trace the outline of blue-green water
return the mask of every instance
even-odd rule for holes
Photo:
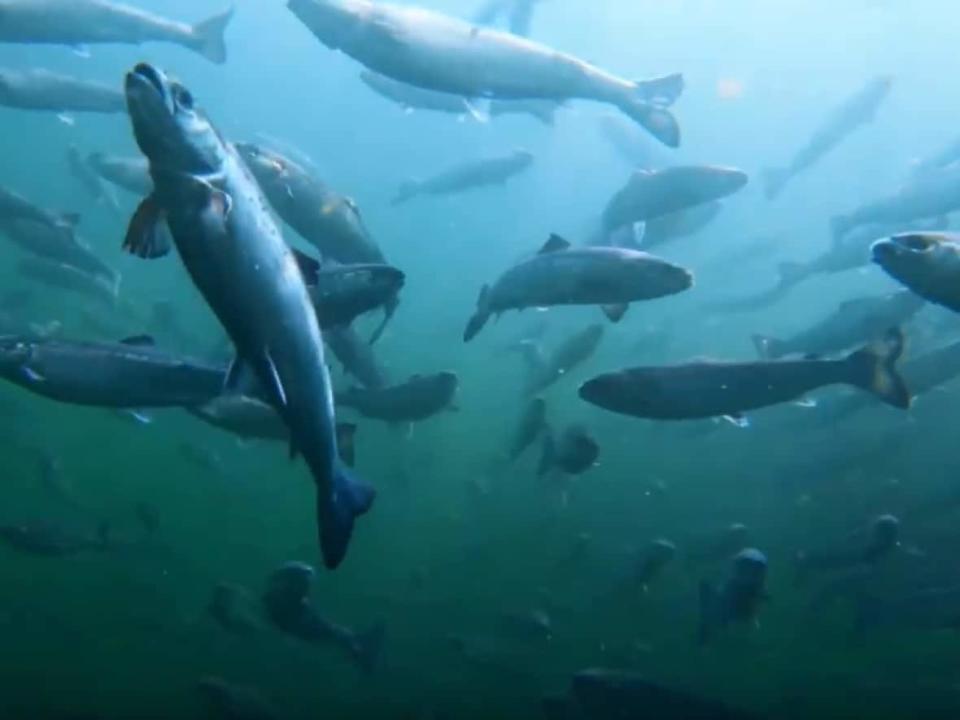
[[[0,548],[0,715],[5,718],[207,718],[195,684],[206,675],[257,688],[284,718],[537,718],[542,696],[564,691],[573,672],[591,666],[617,667],[772,718],[951,718],[960,715],[957,636],[950,628],[891,623],[858,637],[851,593],[830,604],[815,601],[828,580],[795,581],[795,552],[840,543],[885,511],[902,519],[902,546],[876,583],[893,594],[911,590],[917,565],[936,568],[938,586],[955,585],[960,575],[947,559],[958,545],[955,509],[937,501],[956,483],[953,392],[949,385],[923,398],[908,415],[873,406],[843,419],[811,422],[793,405],[756,414],[749,428],[660,424],[610,415],[579,400],[575,388],[594,374],[626,365],[679,362],[698,356],[751,359],[754,332],[788,336],[832,312],[843,300],[899,287],[877,267],[813,278],[776,303],[742,314],[714,314],[714,303],[774,286],[778,262],[808,260],[829,247],[828,218],[901,186],[914,162],[954,139],[956,9],[946,2],[691,0],[657,2],[550,0],[537,9],[533,37],[632,79],[682,71],[688,87],[675,108],[685,139],[677,152],[648,143],[657,165],[705,163],[741,167],[753,180],[703,233],[663,247],[661,255],[695,271],[696,287],[686,294],[634,306],[622,322],[608,328],[599,352],[545,393],[552,422],[587,425],[602,447],[599,465],[561,489],[536,477],[537,448],[512,465],[501,460],[522,402],[522,361],[502,347],[534,322],[533,312],[508,314],[468,346],[460,340],[480,287],[556,233],[586,241],[603,206],[631,172],[597,130],[605,108],[572,101],[551,129],[520,115],[483,123],[397,108],[361,85],[356,61],[327,50],[276,0],[241,0],[227,35],[229,61],[220,67],[171,45],[94,46],[88,59],[61,47],[0,45],[0,65],[43,67],[115,85],[137,60],[154,62],[185,82],[227,138],[240,141],[268,134],[308,153],[325,182],[356,200],[375,239],[407,277],[399,311],[376,350],[391,380],[450,368],[461,377],[457,408],[407,430],[360,419],[357,470],[379,490],[375,507],[360,521],[344,567],[318,576],[312,600],[325,615],[356,628],[384,621],[388,635],[381,666],[365,678],[337,650],[311,647],[266,628],[249,638],[227,634],[205,612],[213,586],[239,583],[258,596],[269,573],[288,559],[318,564],[312,481],[282,445],[240,442],[177,411],[156,412],[148,427],[109,412],[51,403],[12,386],[0,388],[4,490],[0,523],[47,522],[90,533],[104,519],[123,542],[116,551],[47,559]],[[141,333],[155,301],[170,300],[189,337],[157,336],[161,344],[183,352],[206,354],[224,335],[176,259],[144,264],[119,249],[137,199],[122,193],[120,213],[92,203],[66,171],[65,148],[136,153],[126,116],[77,116],[72,126],[49,114],[0,109],[1,182],[46,207],[81,212],[80,234],[121,274],[125,311],[110,318],[71,295],[31,285],[16,272],[17,249],[1,245],[3,289],[33,288],[30,322],[60,321],[65,337],[107,339]],[[770,559],[769,596],[755,625],[734,628],[705,648],[696,644],[699,581],[724,577],[724,561],[692,567],[682,557],[697,539],[737,521]],[[879,73],[895,76],[894,89],[876,118],[794,182],[775,204],[764,201],[757,178],[761,168],[786,162],[831,108]],[[502,187],[392,207],[397,185],[470,158],[504,154],[519,146],[535,153],[534,167]],[[641,549],[656,536],[676,541],[681,554],[647,590],[616,591]],[[537,609],[551,616],[550,638],[522,639],[503,632],[501,617]],[[599,318],[595,307],[550,311],[548,347]],[[141,0],[139,6],[189,21],[220,9],[214,0]],[[948,311],[930,308],[914,324],[937,329],[925,349],[957,339]],[[57,458],[64,492],[53,492],[39,470],[41,452]],[[469,0],[423,0],[422,5],[465,17],[475,9]],[[157,509],[160,528],[146,537],[134,510],[141,503]]]

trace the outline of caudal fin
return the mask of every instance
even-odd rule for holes
[[[679,73],[675,73],[661,77],[636,82],[636,92],[638,99],[646,103],[662,107],[668,107],[674,104],[683,92],[685,85],[683,75]]]
[[[753,335],[752,340],[758,355],[761,359],[768,360],[775,360],[788,354],[786,344],[782,341],[771,337],[760,335]]]
[[[420,184],[417,180],[408,179],[401,184],[391,202],[392,205],[396,206],[407,202],[417,196],[420,191]]]
[[[674,116],[667,108],[647,102],[637,97],[632,97],[620,105],[621,110],[666,146],[673,148],[680,147],[680,130],[678,122]]]
[[[863,348],[851,354],[847,359],[851,372],[850,383],[874,395],[882,401],[892,406],[903,409],[910,408],[911,396],[905,382],[896,368],[896,364],[902,355],[905,341],[901,330],[896,327],[888,331],[883,341]]]
[[[775,199],[781,194],[789,179],[789,174],[787,170],[782,168],[768,168],[761,171],[761,178],[765,197],[769,202]]]
[[[192,27],[192,37],[191,48],[212,62],[219,64],[225,63],[227,58],[227,50],[224,37],[224,33],[235,12],[235,8],[231,6],[222,12],[198,23]]]
[[[354,637],[353,648],[354,658],[360,670],[366,674],[372,674],[376,669],[379,663],[386,636],[386,626],[381,622],[364,632],[358,634]]]
[[[490,289],[488,285],[484,285],[481,290],[478,298],[476,311],[473,316],[469,320],[463,336],[464,342],[468,342],[474,338],[486,324],[490,317],[489,300]]]
[[[329,569],[336,569],[345,557],[354,527],[355,519],[368,511],[372,505],[377,491],[372,486],[356,477],[348,468],[338,464],[337,470],[333,479],[333,486],[328,493],[318,493],[317,503],[320,543],[325,566]]]

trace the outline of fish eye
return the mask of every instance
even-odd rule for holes
[[[178,84],[173,86],[173,94],[176,104],[183,109],[192,111],[194,108],[194,99],[191,92],[181,85]]]
[[[921,252],[930,249],[934,244],[930,239],[920,235],[909,235],[900,237],[900,244],[910,250]]]

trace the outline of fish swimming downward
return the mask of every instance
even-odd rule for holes
[[[335,568],[344,560],[356,517],[368,511],[375,497],[374,488],[354,477],[339,461],[331,387],[318,320],[294,254],[284,241],[267,208],[266,201],[242,159],[198,109],[189,90],[149,64],[139,64],[127,75],[125,85],[128,107],[137,143],[149,160],[155,191],[138,207],[125,240],[125,249],[142,257],[159,257],[169,252],[171,235],[189,275],[235,344],[238,355],[225,381],[228,389],[240,387],[248,367],[290,430],[292,453],[302,453],[316,483],[320,542],[326,567]],[[161,232],[161,224],[169,225],[170,233]]]

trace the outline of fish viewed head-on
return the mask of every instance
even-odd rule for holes
[[[913,290],[935,289],[941,280],[954,278],[960,271],[960,247],[957,243],[957,236],[943,233],[905,233],[875,242],[871,248],[872,259],[894,278]]]
[[[152,172],[174,175],[185,174],[204,176],[214,174],[221,169],[223,142],[206,117],[197,107],[191,92],[179,83],[170,79],[161,71],[143,62],[127,74],[125,82],[126,99],[137,143],[150,162]]]
[[[768,560],[764,553],[754,548],[746,548],[735,555],[732,561],[731,574],[731,581],[741,587],[750,588],[760,591],[765,584],[768,568]]]

